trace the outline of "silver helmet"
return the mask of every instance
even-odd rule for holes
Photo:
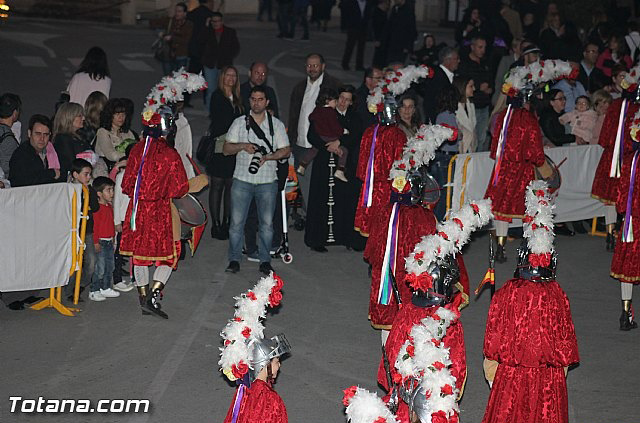
[[[454,291],[454,287],[460,278],[460,272],[456,259],[451,255],[447,255],[446,257],[431,264],[427,271],[433,279],[433,287],[428,289],[427,292],[417,290],[413,292],[412,299],[412,303],[419,307],[441,306],[450,303],[453,297]]]
[[[149,135],[155,138],[163,137],[170,145],[174,144],[177,131],[176,120],[177,116],[174,107],[170,105],[161,105],[156,112],[160,117],[159,123],[145,126],[145,134]]]
[[[531,252],[528,246],[526,238],[524,238],[518,250],[518,257],[516,269],[514,273],[514,277],[533,281],[538,281],[542,282],[552,280],[556,278],[557,258],[557,254],[555,248],[551,253],[551,258],[548,266],[535,266],[530,263],[529,258]]]
[[[252,348],[250,360],[250,377],[251,381],[254,381],[265,366],[273,359],[288,353],[291,351],[291,347],[284,334],[280,334],[268,339],[255,340],[251,346]]]
[[[381,124],[386,126],[395,124],[396,122],[397,103],[395,98],[391,95],[387,95],[384,99],[383,106],[383,110],[379,114],[379,120]]]

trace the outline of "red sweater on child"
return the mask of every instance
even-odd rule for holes
[[[97,212],[93,213],[94,226],[93,229],[93,237],[94,245],[98,243],[100,239],[113,238],[115,234],[114,216],[112,204],[100,204],[100,207]]]
[[[344,129],[338,119],[338,113],[334,108],[326,106],[316,106],[315,108],[309,116],[309,121],[314,124],[314,128],[318,136],[320,136],[323,141],[332,141],[341,137],[344,133]]]

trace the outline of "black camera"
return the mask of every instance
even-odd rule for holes
[[[260,163],[263,157],[268,154],[267,150],[264,146],[260,146],[256,144],[252,144],[257,148],[253,155],[250,162],[248,169],[248,173],[255,175],[258,171],[260,167]]]

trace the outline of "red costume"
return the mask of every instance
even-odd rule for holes
[[[236,423],[287,423],[288,420],[286,408],[282,399],[270,385],[260,379],[256,379],[245,393],[245,397],[241,404],[238,416]],[[231,423],[235,401],[233,400],[225,418],[224,423]]]
[[[498,163],[495,164],[485,195],[492,200],[492,209],[495,219],[509,222],[514,218],[523,218],[525,210],[524,198],[526,188],[530,181],[535,179],[535,167],[540,166],[545,162],[541,131],[534,113],[524,108],[513,108],[505,139],[497,181],[494,186],[494,176]],[[507,109],[498,115],[491,148],[491,158],[496,159],[498,143]]]
[[[599,144],[604,150],[595,173],[591,196],[607,204],[614,205],[618,197],[618,187],[620,183],[620,178],[610,177],[610,172],[623,99],[615,99],[608,108],[599,138]],[[630,165],[631,153],[632,149],[631,145],[630,128],[633,118],[640,105],[630,102],[629,101],[624,123],[624,140],[622,144],[624,163]]]
[[[130,201],[123,226],[123,231],[120,252],[123,255],[133,256],[134,265],[148,266],[154,263],[175,266],[179,257],[179,252],[173,239],[170,203],[172,198],[180,198],[188,193],[189,185],[181,158],[175,149],[167,145],[163,139],[151,139],[148,144],[148,151],[144,161],[139,186],[139,196],[135,231],[131,227],[131,218],[134,201]],[[135,192],[137,176],[146,142],[140,142],[131,150],[122,183],[122,191],[133,200]]]
[[[640,283],[640,172],[636,168],[633,191],[631,202],[631,210],[633,238],[633,242],[623,242],[622,239],[625,227],[625,219],[618,234],[618,238],[616,243],[612,262],[610,275],[622,282],[632,283],[636,284]],[[631,169],[634,154],[633,156],[630,149],[627,155],[629,159],[625,159],[622,169],[621,177],[618,181],[619,188],[616,205],[617,211],[622,214],[626,214],[627,210],[628,193],[630,188]],[[640,153],[638,153],[638,161],[640,161]]]
[[[483,423],[568,423],[568,406],[565,368],[579,361],[576,337],[568,299],[557,281],[537,282],[522,279],[512,279],[496,292],[491,302],[484,340],[484,356],[498,364]]]
[[[397,314],[385,345],[385,349],[389,360],[392,378],[398,374],[394,364],[401,348],[407,340],[412,328],[424,318],[434,316],[439,306],[421,308],[409,302],[404,304]],[[446,335],[443,339],[444,345],[450,349],[450,358],[452,362],[450,369],[451,373],[456,379],[456,388],[462,393],[467,374],[464,335],[462,324],[456,319],[448,328]],[[397,416],[402,423],[409,423],[408,406],[404,401],[399,401]],[[377,377],[378,382],[385,390],[389,391],[387,376],[381,359]],[[457,312],[460,294],[456,300],[444,307]],[[461,272],[466,274],[466,270],[460,268]]]
[[[356,230],[365,236],[369,236],[371,228],[372,219],[381,207],[385,207],[389,204],[390,198],[391,184],[388,178],[391,167],[394,161],[401,157],[403,148],[407,140],[403,131],[395,125],[386,126],[378,124],[370,127],[366,130],[362,138],[358,164],[356,175],[363,183],[357,207],[354,225]],[[367,193],[367,173],[374,133],[377,127],[377,132],[373,157],[373,180],[371,206],[362,203]],[[367,249],[363,257],[368,258]]]

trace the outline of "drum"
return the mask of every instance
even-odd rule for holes
[[[181,225],[181,240],[189,240],[192,236],[192,228],[204,227],[209,219],[204,208],[198,199],[190,193],[180,199],[173,199],[173,202],[177,209],[180,217]]]
[[[437,204],[440,198],[441,192],[441,188],[438,183],[430,174],[426,174],[423,180],[422,193],[422,203],[424,204],[433,205]]]
[[[552,194],[556,192],[560,188],[562,181],[558,166],[554,163],[552,159],[545,154],[545,162],[539,167],[535,167],[535,173],[536,179],[546,181],[548,184],[550,193]]]

